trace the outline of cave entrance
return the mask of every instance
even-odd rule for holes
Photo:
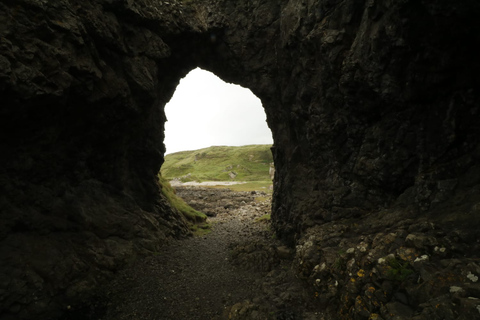
[[[226,83],[211,72],[196,68],[181,80],[173,96],[165,108],[167,121],[165,125],[165,138],[166,154],[189,150],[196,150],[212,146],[235,146],[273,144],[272,134],[266,123],[266,116],[260,100],[249,90],[238,85]]]
[[[263,191],[267,194],[272,194],[273,164],[273,157],[270,149],[273,143],[272,134],[267,124],[265,111],[260,100],[250,90],[237,85],[226,83],[213,73],[197,68],[180,81],[172,98],[165,108],[166,119],[165,128],[165,136],[166,156],[161,171],[163,178],[170,180],[173,187],[190,186],[205,186],[223,188],[227,187],[236,191]],[[220,201],[217,206],[225,206]]]
[[[250,90],[234,84],[228,84],[210,72],[197,68],[180,81],[172,98],[165,108],[166,119],[165,128],[165,140],[166,152],[165,161],[161,169],[161,175],[171,183],[180,197],[195,209],[211,217],[231,212],[243,206],[249,206],[256,214],[262,213],[269,218],[273,185],[273,157],[270,149],[273,143],[272,134],[267,125],[265,112],[261,102]],[[209,192],[203,188],[196,188],[193,192],[191,187],[208,187]],[[232,193],[225,188],[235,191],[243,191],[243,193]],[[210,188],[217,188],[215,192]],[[189,191],[184,190],[185,185]]]

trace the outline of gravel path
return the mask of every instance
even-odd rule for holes
[[[268,253],[247,249],[247,253],[254,254],[249,258],[241,249],[238,255],[233,254],[238,246],[243,244],[262,243],[262,248],[275,247],[267,223],[254,221],[266,212],[251,204],[246,205],[232,210],[227,210],[208,219],[212,226],[212,232],[202,236],[195,236],[182,240],[174,241],[157,254],[137,261],[131,268],[122,272],[111,284],[107,290],[107,294],[109,302],[107,311],[102,320],[124,319],[167,320],[173,319],[208,320],[225,318],[230,306],[246,300],[251,301],[262,294],[261,289],[262,279],[269,269],[259,265],[255,268],[256,264],[271,264],[273,257],[269,257]]]
[[[467,314],[468,319],[477,319],[477,306],[469,296],[451,295],[437,296],[437,281],[418,282],[417,276],[403,282],[388,275],[388,268],[384,276],[369,262],[372,252],[379,257],[388,257],[390,251],[400,255],[423,246],[426,253],[437,235],[446,235],[448,250],[457,250],[459,259],[433,252],[432,257],[441,263],[423,265],[416,258],[412,270],[418,270],[418,274],[429,276],[434,273],[446,283],[440,284],[447,290],[460,284],[475,296],[479,288],[468,275],[478,274],[478,261],[469,259],[462,263],[462,246],[466,247],[457,231],[447,234],[425,221],[414,222],[410,219],[399,222],[398,226],[388,224],[389,231],[384,232],[385,218],[381,221],[372,216],[368,227],[378,229],[381,233],[370,235],[370,241],[365,239],[362,229],[344,234],[348,226],[339,222],[328,224],[314,234],[318,242],[302,243],[295,254],[273,238],[267,222],[257,221],[269,211],[270,199],[265,193],[231,192],[226,189],[213,189],[197,187],[177,187],[177,193],[198,209],[210,215],[209,222],[213,225],[211,233],[172,242],[156,254],[139,260],[131,267],[118,275],[98,300],[96,314],[88,319],[101,320],[308,320],[327,320],[367,318],[366,311],[378,309],[384,319],[397,319],[400,314],[413,314],[413,308],[405,304],[404,283],[420,299],[431,302],[423,304],[420,319],[426,319],[442,305],[447,305],[442,314],[452,314],[453,301],[464,301],[456,306],[458,314]],[[361,250],[364,240],[380,243],[369,254]],[[321,254],[325,262],[314,267],[312,261],[315,254]],[[362,259],[372,268],[370,272],[354,262]],[[78,317],[63,320],[87,320],[79,311]],[[311,277],[303,277],[313,269],[320,269]],[[452,276],[453,272],[466,278],[463,282]],[[353,248],[352,252],[345,251],[340,254],[340,248]],[[335,246],[340,236],[344,245]],[[379,313],[369,311],[373,320]],[[367,295],[376,291],[380,296],[374,295]],[[384,250],[380,255],[375,250]],[[394,247],[384,246],[383,242]]]

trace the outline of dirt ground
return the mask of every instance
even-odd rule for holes
[[[169,320],[178,319],[201,320],[224,319],[305,319],[300,310],[310,294],[304,290],[302,284],[288,271],[291,263],[291,252],[275,239],[265,215],[270,211],[270,199],[268,195],[233,191],[190,187],[176,192],[195,205],[215,202],[218,208],[213,216],[208,219],[212,229],[207,234],[197,235],[181,240],[173,241],[160,252],[140,260],[117,276],[106,290],[107,303],[105,312],[100,319],[105,320],[135,319],[142,320]]]

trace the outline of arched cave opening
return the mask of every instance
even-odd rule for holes
[[[224,81],[211,72],[196,67],[181,79],[171,99],[165,106],[166,121],[165,126],[165,160],[160,171],[160,180],[162,184],[170,184],[175,190],[176,195],[181,197],[194,209],[212,218],[248,202],[251,210],[261,211],[264,218],[270,220],[271,195],[273,190],[274,164],[271,150],[273,142],[272,135],[266,121],[266,115],[261,102],[249,89]],[[171,204],[175,207],[182,208],[181,212],[192,222],[191,215],[174,200],[176,196],[168,194]],[[191,230],[199,230],[194,224]],[[244,197],[239,197],[239,192],[244,193]],[[164,191],[169,187],[161,186]]]
[[[318,303],[335,319],[339,309],[354,312],[353,317],[369,318],[356,301],[370,301],[371,315],[381,313],[387,320],[392,310],[411,310],[427,319],[438,304],[442,315],[452,311],[453,301],[470,319],[478,315],[478,309],[461,295],[451,300],[421,292],[448,292],[460,283],[477,286],[479,241],[480,148],[478,63],[479,27],[477,20],[480,8],[476,1],[447,2],[377,1],[213,1],[136,1],[59,1],[3,1],[0,5],[0,92],[2,96],[0,126],[4,133],[0,141],[0,206],[2,221],[0,232],[0,319],[54,318],[92,294],[93,290],[137,256],[157,252],[168,240],[188,233],[187,226],[160,195],[156,176],[163,161],[163,107],[170,98],[180,78],[197,65],[214,72],[226,80],[248,87],[262,100],[276,142],[273,154],[277,171],[272,203],[274,228],[278,236],[297,249],[295,255],[296,271],[319,295]],[[391,255],[408,263],[390,263],[400,269],[415,268],[415,281],[375,273]],[[374,304],[370,288],[381,293],[391,281],[399,281],[412,295],[400,300],[394,290],[382,303],[387,309]],[[435,287],[431,277],[450,279],[452,267],[460,278]],[[360,299],[343,300],[358,291]],[[424,264],[435,263],[434,275]],[[471,293],[480,298],[478,287],[472,287]],[[353,288],[342,284],[352,284],[349,274],[356,278]],[[398,300],[410,304],[407,309]]]
[[[193,150],[214,146],[240,146],[258,144],[272,145],[273,141],[271,132],[266,121],[266,115],[261,102],[249,89],[233,84],[225,82],[211,72],[196,68],[188,73],[180,82],[170,100],[165,106],[166,121],[165,126],[165,137],[164,142],[166,149],[166,154],[182,151]]]

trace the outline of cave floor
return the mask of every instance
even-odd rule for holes
[[[274,237],[265,215],[270,211],[270,198],[263,195],[257,199],[249,193],[238,193],[198,188],[183,195],[187,202],[196,199],[207,199],[213,197],[222,198],[226,206],[218,206],[215,217],[210,217],[208,221],[211,225],[211,232],[173,241],[159,252],[139,260],[118,275],[106,289],[106,311],[99,319],[107,320],[120,319],[193,319],[242,319],[242,313],[249,319],[275,319],[284,316],[294,319],[296,314],[303,311],[297,310],[305,301],[309,295],[300,281],[296,279],[290,271],[291,259],[287,248],[283,247]]]

